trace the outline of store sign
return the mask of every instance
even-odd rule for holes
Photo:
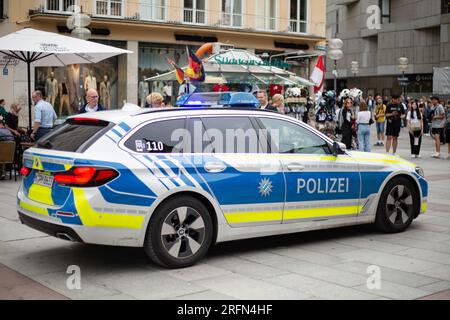
[[[19,64],[19,60],[15,58],[13,58],[7,55],[2,55],[4,56],[0,56],[0,66],[4,67],[7,66],[15,67]]]
[[[225,65],[233,65],[254,66],[266,66],[270,67],[270,66],[287,69],[288,68],[292,67],[292,65],[288,63],[281,61],[276,60],[274,61],[261,61],[242,59],[237,59],[233,58],[231,59],[227,57],[215,57],[214,59],[217,63]]]

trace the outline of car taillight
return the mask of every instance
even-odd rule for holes
[[[54,179],[57,183],[64,186],[73,187],[97,187],[105,184],[111,181],[116,178],[119,174],[116,170],[112,169],[105,168],[87,167],[76,167],[66,172],[58,173],[55,174]]]
[[[24,175],[22,176],[26,177],[31,173],[31,169],[24,166],[23,166],[20,171],[21,175]]]

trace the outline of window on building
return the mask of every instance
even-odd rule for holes
[[[166,0],[140,0],[140,17],[142,20],[153,21],[162,21],[166,20]]]
[[[222,0],[222,18],[221,25],[225,26],[236,27],[241,27],[243,26],[242,17],[242,0]]]
[[[77,0],[46,0],[45,6],[46,5],[45,9],[49,11],[69,12],[72,11],[70,7],[76,5]]]
[[[450,0],[442,0],[442,14],[446,14],[450,13]]]
[[[307,0],[290,0],[290,26],[292,31],[295,32],[302,33],[306,33],[307,29]]]
[[[186,23],[199,24],[205,24],[206,22],[206,0],[184,0],[184,20],[182,20]]]
[[[382,24],[386,24],[391,22],[391,0],[379,0],[379,6],[381,10],[381,22]]]
[[[95,9],[96,16],[97,15],[113,17],[123,17],[124,7],[123,9],[124,4],[124,0],[96,0]]]
[[[2,0],[0,0],[0,21],[4,19],[5,14],[4,7],[4,1]]]
[[[257,29],[264,30],[269,30],[274,31],[276,28],[276,10],[277,0],[261,0],[257,2],[257,18],[256,16],[257,24]]]

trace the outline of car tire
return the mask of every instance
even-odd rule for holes
[[[204,204],[200,201],[192,197],[186,196],[181,196],[162,204],[154,213],[147,228],[146,238],[144,244],[144,249],[149,258],[158,265],[168,268],[182,268],[194,265],[206,254],[212,242],[213,236],[213,224],[211,216]]]
[[[403,177],[398,177],[388,182],[381,195],[377,211],[376,220],[376,225],[379,230],[386,233],[399,233],[405,231],[410,226],[420,209],[419,200],[420,198],[417,190],[411,181]]]

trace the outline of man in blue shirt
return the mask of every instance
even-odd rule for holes
[[[33,128],[31,136],[35,141],[39,140],[40,138],[50,132],[53,127],[54,123],[57,118],[57,116],[52,105],[42,99],[42,92],[38,90],[33,92],[32,97],[35,107],[34,106],[35,118]]]

